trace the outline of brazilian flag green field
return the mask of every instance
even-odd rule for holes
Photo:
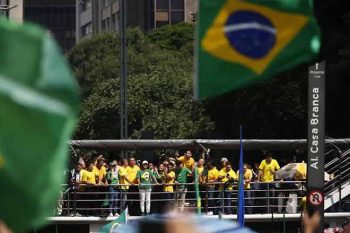
[[[197,33],[196,76],[194,88],[196,97],[202,99],[221,94],[267,78],[278,72],[289,68],[299,63],[307,61],[314,57],[318,52],[320,47],[320,31],[313,15],[312,0],[200,0],[198,29]]]
[[[19,25],[0,17],[0,146],[0,218],[14,233],[24,233],[44,225],[46,217],[53,215],[56,208],[56,201],[65,178],[64,171],[67,165],[68,153],[68,142],[74,129],[79,109],[78,86],[64,58],[50,33],[32,25]]]

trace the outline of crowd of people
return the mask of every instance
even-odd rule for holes
[[[138,161],[132,157],[128,159],[114,160],[108,163],[102,155],[93,161],[86,163],[81,159],[70,172],[69,181],[71,188],[76,200],[83,200],[75,203],[76,215],[100,215],[98,211],[101,207],[108,192],[108,216],[117,216],[128,204],[130,213],[146,215],[152,212],[159,212],[176,206],[181,212],[189,202],[194,199],[193,184],[195,173],[197,173],[201,191],[202,201],[207,200],[203,206],[207,206],[206,210],[209,215],[221,213],[234,214],[234,203],[239,175],[239,171],[234,171],[230,162],[225,157],[221,158],[219,163],[202,156],[196,162],[191,151],[187,151],[182,155],[177,155],[162,160],[157,164],[146,161]],[[258,190],[273,190],[274,173],[280,169],[279,163],[274,159],[272,153],[267,153],[266,158],[252,167],[247,164],[243,166],[246,212],[250,214],[260,210],[256,207],[253,211],[253,206],[261,206],[261,209],[266,209],[267,196],[271,197],[271,193],[265,192],[258,192]],[[257,196],[261,197],[257,203]],[[151,196],[152,198],[152,209],[151,206]]]

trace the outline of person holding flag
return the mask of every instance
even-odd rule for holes
[[[220,185],[220,191],[222,191],[220,194],[223,199],[223,203],[220,204],[224,207],[223,209],[223,213],[226,214],[233,214],[232,205],[231,200],[232,202],[233,188],[233,183],[237,181],[237,177],[236,173],[232,170],[231,162],[227,162],[226,165],[225,169],[223,169],[220,171],[218,179],[225,184]]]

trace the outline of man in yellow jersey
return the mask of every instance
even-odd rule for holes
[[[215,208],[216,202],[214,199],[217,195],[217,191],[214,184],[213,183],[217,182],[219,177],[219,172],[214,165],[212,161],[208,161],[206,164],[207,171],[207,175],[205,176],[205,180],[208,190],[208,203],[209,209],[207,214],[210,215],[217,214],[217,209]]]
[[[128,174],[126,169],[128,166],[128,160],[126,159],[122,159],[121,161],[121,165],[118,171],[119,181],[121,192],[121,209],[122,207],[121,213],[126,208],[127,194],[127,192],[129,188],[130,187],[126,185],[132,183],[130,179],[129,181]]]
[[[252,170],[248,168],[247,164],[243,164],[243,179],[245,192],[244,194],[246,211],[248,214],[252,214],[252,208],[251,206],[253,205],[252,202],[250,189],[251,187],[250,183],[253,177]],[[239,178],[240,171],[238,169],[237,174],[237,181]]]
[[[262,205],[266,208],[268,208],[268,212],[274,211],[274,208],[270,208],[270,205],[274,205],[274,201],[273,197],[275,196],[274,189],[274,175],[276,171],[280,169],[280,167],[278,163],[275,159],[273,159],[272,153],[269,152],[266,156],[266,159],[262,160],[259,167],[259,174],[258,179],[261,183],[262,182],[260,186],[261,190],[266,190],[265,195],[266,193],[266,198],[264,199]],[[266,200],[269,196],[270,200]]]
[[[174,171],[175,169],[174,162],[172,162],[166,167],[165,168],[165,183],[163,191],[165,192],[165,197],[167,204],[165,205],[166,211],[171,209],[174,203],[173,204],[174,198],[174,186],[173,186],[175,181],[176,175]]]
[[[192,152],[188,150],[189,151],[186,151],[185,155],[178,157],[177,156],[177,160],[181,162],[183,165],[185,167],[191,171],[193,171],[195,165],[195,161],[192,157]]]
[[[138,186],[132,185],[129,189],[129,193],[128,197],[129,201],[129,210],[131,215],[139,215],[139,200],[139,193]],[[140,169],[136,162],[135,158],[131,157],[129,159],[129,164],[126,168],[128,178],[131,182],[133,184],[137,184],[137,174]]]
[[[93,173],[94,171],[96,179],[96,183],[101,185],[102,184],[107,184],[105,177],[107,173],[106,168],[103,164],[104,164],[104,159],[101,154],[97,159],[93,168]]]
[[[85,194],[83,199],[87,201],[84,201],[84,205],[86,209],[85,214],[94,216],[98,215],[98,213],[96,209],[95,209],[97,205],[94,199],[96,199],[95,195],[92,193],[95,191],[96,181],[95,174],[93,171],[94,163],[89,163],[87,169],[82,174],[82,184],[86,184],[85,191],[88,194]]]
[[[233,183],[237,181],[237,177],[235,172],[232,169],[231,163],[227,161],[225,169],[222,169],[219,173],[219,175],[218,179],[225,184],[220,185],[221,196],[221,198],[223,194],[224,199],[224,203],[220,203],[224,206],[223,210],[223,214],[233,214],[232,205],[232,197]]]
[[[221,165],[219,169],[221,169],[219,171],[225,170],[226,166],[226,164],[228,161],[229,160],[225,157],[222,157],[220,160],[220,165]]]

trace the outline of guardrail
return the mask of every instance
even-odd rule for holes
[[[180,211],[190,211],[196,209],[196,200],[193,182],[184,184],[173,184],[174,188],[174,192],[163,192],[164,184],[151,184],[152,188],[150,196],[150,203],[151,209],[147,211],[147,198],[140,199],[139,185],[82,185],[70,187],[66,186],[62,189],[61,196],[56,212],[60,215],[67,216],[106,216],[112,213],[119,213],[128,205],[131,215],[140,215],[140,201],[146,204],[144,212],[160,213],[170,209],[176,209]],[[305,182],[301,181],[278,181],[270,183],[250,182],[251,188],[245,190],[245,212],[249,214],[260,213],[258,214],[273,213],[298,213],[301,199],[305,194]],[[220,213],[227,214],[235,214],[237,211],[237,198],[238,192],[236,182],[231,190],[219,187],[225,186],[225,183],[217,182],[218,183],[204,184],[200,184],[201,209],[204,214],[212,215]]]

